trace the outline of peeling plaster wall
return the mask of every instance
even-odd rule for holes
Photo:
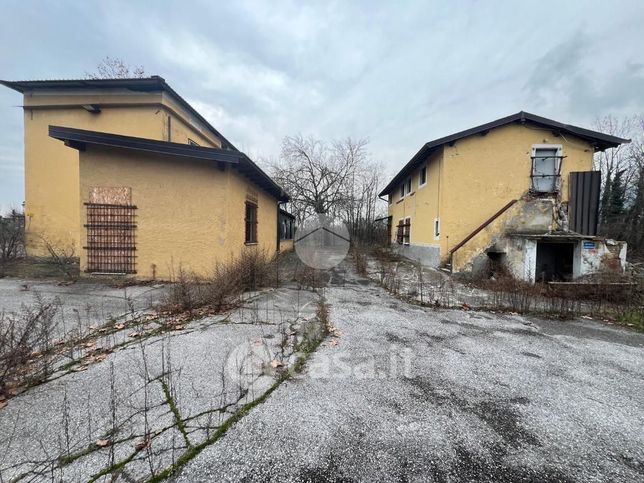
[[[579,257],[578,260],[578,274],[574,273],[575,276],[583,276],[602,272],[623,273],[626,267],[626,256],[627,246],[626,242],[617,241],[609,239],[604,241],[581,241],[576,248],[575,253],[575,258]]]
[[[467,271],[476,271],[476,259],[481,255],[486,257],[485,250],[495,244],[500,251],[506,251],[508,245],[511,253],[505,254],[509,258],[523,256],[524,245],[517,249],[513,246],[514,241],[501,241],[506,233],[511,232],[540,234],[552,231],[553,227],[553,212],[555,205],[555,199],[534,199],[530,200],[520,200],[503,214],[491,223],[463,246],[455,252],[452,258],[452,270],[456,272]],[[525,278],[521,269],[521,275],[515,274],[520,278]]]

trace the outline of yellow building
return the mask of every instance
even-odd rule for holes
[[[68,253],[72,248],[81,259],[81,271],[93,273],[129,273],[141,278],[169,278],[180,268],[207,275],[216,262],[239,256],[243,250],[260,250],[270,255],[279,249],[278,215],[279,203],[289,199],[282,189],[254,163],[230,143],[160,77],[129,79],[1,82],[24,94],[25,144],[25,211],[27,218],[28,254],[47,255],[47,245]]]
[[[629,141],[605,134],[569,125],[524,112],[513,115],[426,143],[392,180],[379,195],[388,197],[391,241],[399,252],[430,266],[448,266],[455,272],[478,272],[495,269],[501,264],[519,278],[530,280],[545,279],[569,279],[599,270],[607,258],[617,258],[621,267],[625,257],[625,245],[596,237],[600,186],[599,172],[592,171],[593,154]]]

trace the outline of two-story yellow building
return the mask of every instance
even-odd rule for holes
[[[562,123],[524,112],[519,113],[426,143],[392,180],[379,195],[388,196],[390,236],[399,253],[430,266],[448,265],[455,272],[480,272],[500,263],[519,278],[529,280],[570,279],[600,270],[611,264],[624,265],[626,245],[597,237],[600,179],[599,172],[593,171],[593,154],[629,141],[609,135]]]
[[[0,82],[23,94],[25,159],[25,207],[28,255],[47,256],[50,248],[80,256],[82,271],[90,273],[126,273],[141,278],[169,278],[180,268],[206,275],[219,262],[238,256],[245,250],[261,250],[270,255],[279,249],[279,204],[288,200],[286,193],[248,157],[239,151],[159,76],[147,78]]]

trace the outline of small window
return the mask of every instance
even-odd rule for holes
[[[413,178],[409,177],[406,183],[406,193],[409,194],[412,192],[412,179]]]
[[[193,140],[189,138],[188,139],[188,144],[192,146],[201,146],[198,143]]]
[[[401,199],[404,198],[405,194],[405,184],[403,183],[400,188],[400,197]]]
[[[388,204],[392,204],[393,200],[393,196],[390,192],[390,194],[388,194]]]
[[[419,187],[424,186],[427,182],[427,166],[423,166],[420,171],[419,178]]]
[[[257,205],[253,203],[246,202],[245,209],[245,243],[250,244],[257,243]]]

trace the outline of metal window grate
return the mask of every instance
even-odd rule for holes
[[[136,254],[135,234],[136,226],[135,220],[136,206],[130,205],[101,204],[95,203],[85,203],[87,214],[87,246],[83,247],[87,250],[87,272],[98,273],[125,274],[136,274],[135,266]]]

